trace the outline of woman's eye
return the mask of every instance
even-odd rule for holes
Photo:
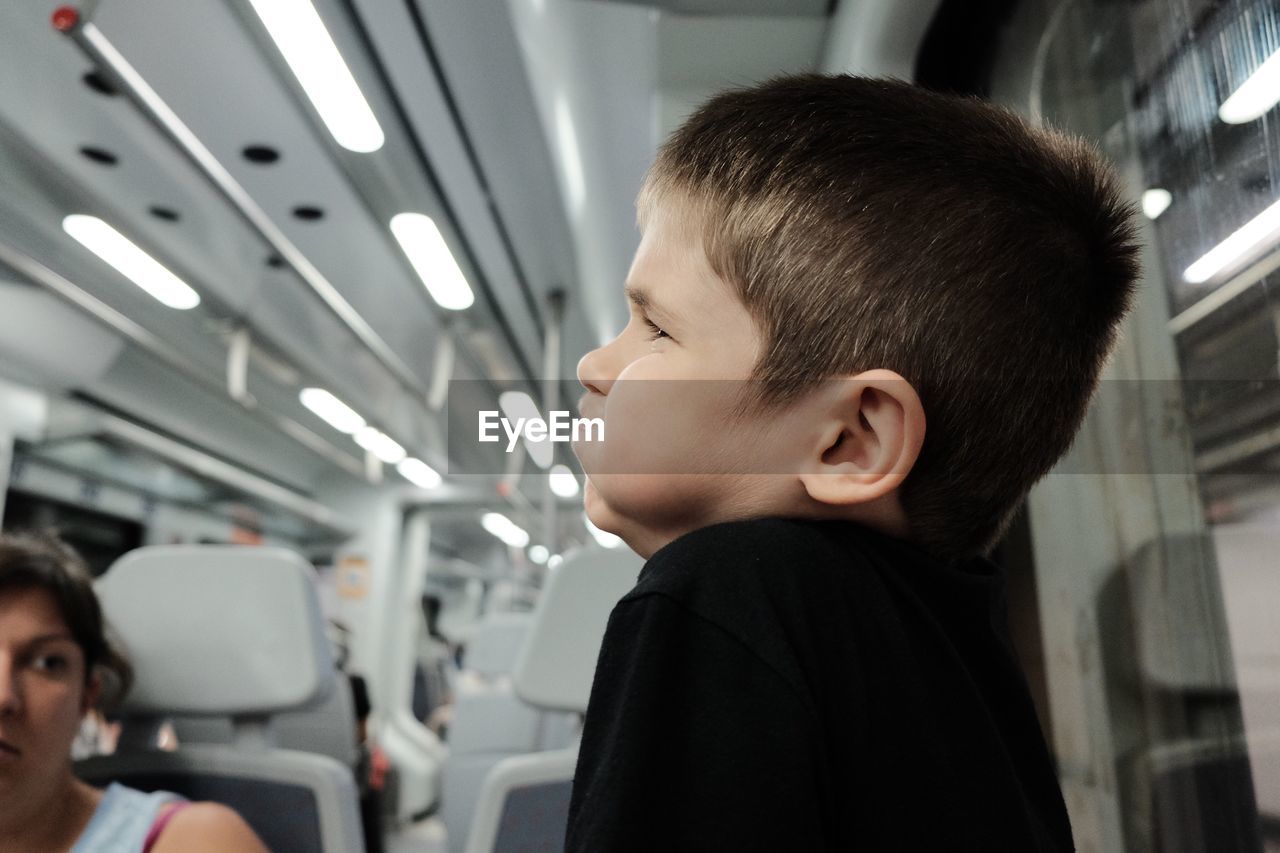
[[[667,333],[647,318],[643,319],[649,330],[649,340],[657,340],[661,338],[666,338],[670,337]]]
[[[65,656],[58,654],[45,654],[37,655],[33,660],[33,666],[38,670],[50,673],[57,674],[65,672],[69,666],[69,661]]]

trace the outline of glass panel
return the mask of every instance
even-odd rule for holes
[[[1144,293],[1071,460],[1034,493],[1029,505],[1041,595],[1052,721],[1051,738],[1081,851],[1280,851],[1280,556],[1280,251],[1280,137],[1280,110],[1261,102],[1250,114],[1231,99],[1270,58],[1280,66],[1280,12],[1275,3],[1246,0],[1071,0],[1021,3],[1004,34],[992,84],[993,98],[1042,122],[1088,136],[1117,164],[1136,202],[1145,206]],[[1257,87],[1262,96],[1280,97],[1280,69]],[[1146,463],[1122,468],[1107,460],[1136,459]]]

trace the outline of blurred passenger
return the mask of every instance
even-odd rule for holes
[[[327,634],[333,647],[334,661],[336,668],[345,672],[349,664],[351,655],[351,630],[344,622],[331,618],[327,622]]]
[[[426,670],[420,660],[415,662],[412,676],[411,711],[415,719],[424,724],[427,719],[431,709],[431,701]]]
[[[415,716],[426,723],[436,734],[440,734],[452,716],[454,667],[452,650],[447,637],[440,633],[440,599],[435,596],[422,596],[422,626],[417,643],[417,666],[415,670],[415,679],[420,673],[422,681],[422,708],[415,708]]]
[[[359,746],[360,756],[355,773],[359,791],[361,818],[365,842],[366,853],[383,853],[381,794],[384,789],[389,762],[385,755],[368,734],[368,719],[371,713],[371,705],[367,685],[362,676],[353,674],[349,676],[356,719],[356,734]]]
[[[70,548],[55,539],[35,536],[0,535],[0,853],[38,853],[70,850],[74,853],[199,853],[204,850],[255,853],[267,850],[241,817],[227,807],[212,802],[190,803],[169,792],[144,793],[114,783],[103,791],[80,781],[73,775],[71,749],[84,717],[107,700],[119,701],[132,683],[131,665],[106,639],[102,615],[87,568]]]

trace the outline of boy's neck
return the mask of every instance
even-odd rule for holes
[[[908,520],[895,491],[875,501],[849,506],[838,506],[820,503],[811,499],[788,506],[761,505],[742,508],[738,511],[706,518],[693,525],[658,529],[639,527],[619,533],[633,551],[646,560],[663,547],[686,534],[715,524],[739,520],[772,517],[851,521],[893,538],[910,541],[910,528]]]

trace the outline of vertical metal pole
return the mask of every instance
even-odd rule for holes
[[[12,468],[14,440],[12,434],[0,428],[0,520],[3,519],[6,500]]]
[[[549,420],[552,412],[560,407],[561,347],[565,292],[556,290],[551,293],[548,302],[548,321],[544,352],[543,377],[543,410]],[[551,479],[549,475],[545,477],[543,496],[543,544],[553,553],[558,553],[560,549],[558,538],[558,510],[556,497],[550,488]]]
[[[455,358],[455,343],[451,334],[445,333],[438,339],[433,366],[433,373],[430,387],[428,392],[427,405],[434,413],[442,410],[447,402],[450,380],[453,374],[453,369]]]
[[[400,511],[401,535],[395,573],[388,590],[393,596],[381,614],[388,622],[383,639],[388,702],[384,707],[379,736],[381,744],[400,772],[400,802],[397,815],[401,821],[408,821],[414,813],[430,806],[439,795],[438,784],[440,765],[446,754],[438,739],[411,714],[411,703],[418,638],[424,627],[421,597],[429,564],[430,510],[424,506]]]
[[[392,706],[396,709],[410,708],[413,685],[413,676],[417,653],[417,643],[423,623],[421,599],[427,573],[430,541],[430,511],[424,508],[414,508],[407,511],[404,517],[400,565],[399,590],[395,606],[393,628],[388,634],[388,656],[393,661],[392,682]]]

